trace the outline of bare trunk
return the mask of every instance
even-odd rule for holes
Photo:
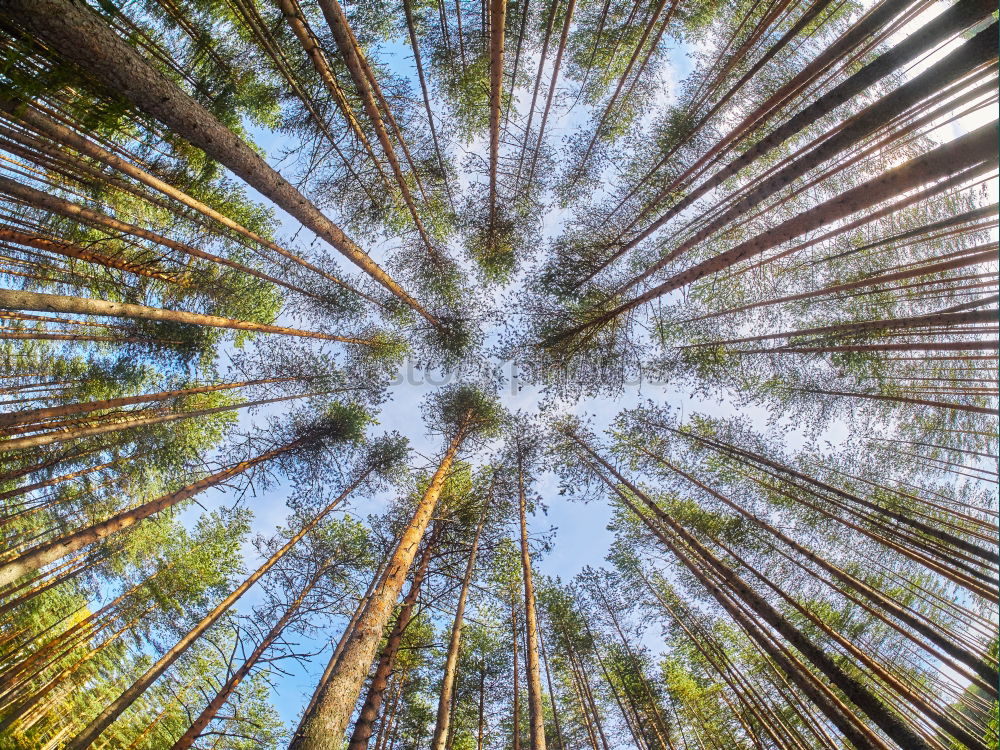
[[[97,299],[3,289],[0,292],[0,309],[27,310],[162,321],[184,324],[268,333],[274,333],[342,342],[354,344],[372,345],[370,340],[326,334],[184,311],[169,310],[142,305],[113,302]]]
[[[342,493],[309,521],[252,574],[248,577],[206,615],[137,680],[111,703],[66,745],[67,750],[84,750],[92,745],[108,727],[144,693],[183,653],[230,609],[244,594],[364,481],[370,472],[370,468],[363,471]]]
[[[489,168],[489,227],[491,234],[496,227],[497,202],[497,173],[499,158],[501,103],[503,87],[503,78],[506,8],[506,0],[488,0],[490,24],[490,121]]]
[[[425,543],[424,549],[412,579],[408,593],[404,598],[395,624],[390,633],[370,682],[369,690],[348,744],[348,750],[366,750],[387,689],[398,652],[406,629],[410,623],[423,582],[427,574],[432,555],[435,550],[439,529],[435,529]]]
[[[0,98],[0,108],[56,141],[69,146],[80,153],[95,159],[127,175],[215,221],[260,246],[265,247],[292,261],[361,296],[367,298],[349,285],[268,239],[257,234],[165,181],[121,158],[72,130],[61,125],[33,108],[23,106],[19,108],[14,102]]]
[[[134,404],[168,400],[194,394],[265,384],[291,381],[297,378],[272,378],[266,379],[194,387],[143,395],[79,403],[0,414],[0,426],[18,424],[26,424],[67,415],[73,415]]]
[[[51,253],[129,272],[138,275],[162,280],[171,283],[180,283],[184,280],[178,274],[165,271],[149,266],[97,253],[88,248],[77,246],[58,239],[27,233],[3,226],[0,230],[0,240],[38,249]]]
[[[341,747],[344,732],[408,572],[437,504],[443,487],[464,437],[461,429],[451,441],[428,487],[416,508],[409,525],[398,542],[388,565],[388,572],[354,629],[342,655],[308,716],[304,718],[300,732],[292,741],[289,750],[334,750]]]
[[[255,466],[306,443],[304,437],[278,448],[264,453],[252,459],[241,462],[187,486],[182,489],[118,514],[105,521],[71,533],[61,538],[30,550],[0,565],[0,586],[8,585],[21,576],[135,524],[161,511],[174,506],[208,488],[219,484]]]
[[[435,261],[439,260],[439,255],[426,231],[415,205],[414,199],[401,167],[393,145],[385,128],[367,72],[367,63],[363,60],[348,24],[345,13],[337,0],[319,0],[320,7],[329,26],[342,58],[343,58],[377,136],[395,177],[398,187],[416,228],[429,254]],[[400,139],[400,147],[406,147]],[[387,109],[387,117],[392,117]]]
[[[280,402],[320,394],[316,393],[273,398],[238,404],[174,413],[155,412],[151,415],[138,412],[138,416],[128,419],[100,422],[96,425],[56,430],[49,432],[12,439],[0,442],[0,453],[40,447],[61,442],[115,432],[136,427],[147,426],[203,416],[248,407]]]
[[[661,284],[605,313],[599,314],[592,319],[550,337],[543,343],[549,346],[594,327],[602,325],[626,312],[709,275],[722,271],[791,239],[857,212],[918,186],[940,180],[951,175],[962,174],[969,177],[991,169],[996,157],[998,133],[997,123],[993,122],[958,138],[783,222],[777,226],[741,243],[737,246],[675,274]],[[660,267],[666,265],[662,260],[653,265]]]
[[[318,208],[272,168],[252,149],[175,84],[145,61],[132,47],[118,37],[95,12],[68,0],[10,0],[4,7],[7,17],[114,90],[136,106],[228,168],[252,187],[286,211],[436,327],[439,322],[404,290],[337,226],[321,213]]]
[[[445,750],[451,715],[451,711],[465,609],[469,589],[475,569],[475,564],[480,537],[487,518],[488,503],[484,501],[479,521],[474,536],[462,582],[451,631],[448,650],[444,668],[434,731],[431,743],[431,750]]]
[[[523,472],[519,464],[519,501],[520,545],[525,597],[525,630],[527,645],[526,669],[528,681],[528,690],[530,733],[531,750],[542,750],[546,748],[538,647],[537,624],[537,616],[529,547],[526,514],[526,499]]]

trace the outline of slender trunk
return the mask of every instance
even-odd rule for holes
[[[799,389],[809,393],[836,396],[840,396],[893,403],[900,403],[927,406],[965,412],[995,415],[997,410],[992,407],[982,407],[952,402],[947,402],[909,397],[830,390],[810,388],[808,389]]]
[[[232,607],[242,596],[362,483],[372,469],[365,470],[335,499],[309,521],[252,574],[248,577],[207,614],[154,664],[128,688],[124,691],[66,745],[67,750],[83,750],[93,745],[104,731],[126,710],[194,643]]]
[[[518,653],[519,631],[517,620],[517,612],[515,604],[515,599],[512,592],[511,601],[512,654],[513,670],[512,743],[513,750],[520,750],[521,746],[520,729],[520,695],[519,672]]]
[[[642,34],[631,54],[625,69],[618,80],[615,90],[605,106],[585,149],[583,154],[575,168],[571,185],[575,185],[584,172],[591,154],[601,135],[635,63],[656,23],[666,6],[667,0],[659,0],[652,16],[645,26]],[[667,22],[678,2],[674,0],[667,18]]]
[[[666,460],[644,449],[642,452],[673,471],[766,531],[858,593],[911,628],[952,657],[962,662],[977,672],[988,685],[995,685],[1000,679],[996,669],[992,668],[981,658],[962,648],[934,627],[877,589],[843,570],[796,541],[761,517],[749,512],[741,506]]]
[[[721,253],[675,274],[661,284],[607,312],[597,315],[590,320],[549,337],[543,343],[549,346],[605,323],[633,309],[711,274],[715,274],[802,234],[868,208],[882,201],[918,186],[960,173],[967,177],[992,169],[996,157],[998,134],[997,122],[993,122],[958,138],[839,195]],[[653,265],[661,267],[666,264],[660,261]]]
[[[20,183],[0,175],[0,192],[13,196],[31,205],[109,232],[118,232],[143,239],[192,257],[204,260],[231,268],[306,296],[315,296],[303,289],[276,277],[172,239],[165,236],[119,220],[110,216]],[[186,279],[184,274],[168,274],[177,283],[184,283]],[[47,248],[56,251],[55,247]]]
[[[484,750],[485,713],[484,711],[485,697],[485,679],[486,673],[485,667],[480,673],[477,732],[477,750]]]
[[[252,459],[246,460],[191,484],[175,492],[169,493],[132,509],[120,513],[105,521],[71,533],[61,538],[27,551],[0,565],[0,586],[8,585],[21,576],[38,569],[86,546],[131,526],[157,513],[174,506],[208,488],[221,483],[275,457],[306,444],[309,438],[300,438],[283,446],[264,453]]]
[[[28,310],[149,320],[268,333],[273,333],[371,346],[373,342],[369,340],[296,329],[191,312],[171,310],[134,304],[113,302],[98,299],[3,289],[0,292],[0,309]]]
[[[497,173],[499,157],[501,106],[503,86],[503,76],[506,10],[507,0],[487,0],[489,4],[490,34],[489,46],[490,52],[490,99],[489,190],[489,229],[491,233],[495,230],[498,198]]]
[[[526,501],[523,470],[519,460],[518,481],[521,560],[525,595],[525,630],[527,645],[526,651],[530,731],[530,741],[532,750],[542,750],[546,749],[538,645],[538,630],[536,606],[529,547],[526,514]]]
[[[151,116],[225,166],[244,181],[315,233],[433,325],[439,322],[401,287],[337,226],[293,186],[265,162],[256,152],[173,82],[154,68],[127,43],[118,37],[95,12],[70,0],[10,0],[4,7],[7,17]]]
[[[465,609],[469,589],[475,569],[476,558],[481,534],[487,518],[488,502],[484,501],[474,536],[461,586],[452,627],[442,680],[435,726],[430,747],[434,750],[445,750],[448,734],[461,639]]]
[[[991,25],[944,59],[853,117],[817,146],[765,179],[755,182],[745,195],[659,261],[619,290],[630,288],[718,231],[815,167],[847,150],[925,98],[929,92],[965,75],[996,58],[997,25]],[[624,251],[630,249],[661,227],[674,212],[668,212],[626,245]]]
[[[368,607],[359,619],[341,657],[309,714],[303,720],[301,731],[291,742],[290,750],[334,750],[341,747],[344,732],[408,572],[434,511],[456,455],[465,437],[463,427],[451,440],[428,487],[416,508],[410,522],[395,548],[384,580],[377,589]]]
[[[0,500],[4,500],[51,486],[83,476],[98,471],[108,468],[124,460],[132,460],[138,457],[134,454],[125,457],[89,467],[45,480],[40,481],[15,489],[0,493]]]
[[[129,272],[138,275],[157,279],[171,283],[181,283],[183,280],[179,274],[160,270],[152,266],[136,263],[123,259],[99,254],[88,248],[71,244],[59,239],[27,233],[3,226],[0,230],[0,240],[10,242],[55,254]]]
[[[434,149],[450,205],[453,213],[456,211],[448,173],[441,152],[427,85],[420,53],[412,9],[412,0],[402,0],[410,44],[413,51],[415,65],[417,73]]]
[[[860,681],[849,675],[825,652],[759,595],[736,573],[703,545],[689,532],[575,435],[570,435],[586,454],[645,504],[660,523],[673,532],[735,596],[797,649],[881,729],[902,747],[931,750],[923,738],[904,722]],[[677,557],[705,584],[708,580],[699,567],[674,543],[666,542]],[[601,472],[599,476],[617,496],[634,508],[623,492]],[[718,589],[715,585],[707,584],[714,595]],[[660,539],[667,540],[666,534]]]
[[[0,97],[0,109],[8,113],[59,143],[65,144],[82,154],[101,162],[125,174],[213,220],[260,246],[265,247],[288,259],[365,298],[369,298],[341,280],[282,247],[274,242],[257,234],[165,181],[121,158],[72,130],[61,125],[37,110]]]
[[[941,41],[989,14],[992,9],[990,3],[983,0],[964,0],[908,36],[905,40],[808,106],[716,173],[683,198],[616,253],[618,257],[650,235],[698,199],[787,140],[806,127],[870,86],[896,68],[905,64]],[[678,188],[675,181],[669,190],[661,191],[653,201],[661,201]],[[923,96],[931,89],[923,79],[917,89]],[[924,79],[928,78],[937,84],[940,78],[939,74],[919,77]],[[895,102],[895,91],[891,98]]]
[[[298,379],[293,377],[272,378],[204,386],[198,386],[182,389],[135,396],[69,404],[58,406],[0,414],[0,426],[19,424],[25,424],[67,415],[72,415],[136,404],[167,400],[195,394],[257,385],[292,381]]]
[[[341,657],[357,623],[366,610],[374,592],[383,579],[387,570],[388,556],[384,556],[364,594],[361,598],[336,645],[322,676],[321,676],[303,713],[295,732],[296,736],[302,732],[302,727],[305,720],[311,713],[318,699]]]
[[[829,285],[817,290],[760,301],[737,307],[733,307],[690,319],[688,322],[704,320],[726,315],[745,312],[757,308],[823,296],[830,296],[860,288],[878,285],[899,280],[932,275],[955,269],[988,262],[995,260],[997,252],[995,247],[963,257],[937,263],[917,266],[893,273],[877,275],[851,282]],[[943,310],[940,312],[954,312],[958,310]]]
[[[551,676],[544,640],[540,628],[538,634],[539,646],[546,678],[552,710],[556,736],[559,746],[559,750],[565,750],[565,743],[559,718],[560,714],[556,701],[556,697]]]
[[[679,348],[694,348],[705,346],[727,345],[777,339],[785,339],[810,335],[823,335],[825,339],[837,336],[854,336],[866,334],[878,335],[892,330],[907,330],[915,328],[960,326],[981,323],[994,323],[997,319],[997,310],[951,313],[934,313],[916,316],[852,322],[774,333],[765,334],[749,337],[716,341],[706,344],[696,344]]]
[[[98,423],[96,425],[72,428],[7,440],[0,443],[0,453],[18,451],[30,448],[36,448],[57,443],[116,432],[136,427],[155,425],[250,407],[281,402],[313,395],[321,395],[318,393],[280,397],[224,406],[174,413],[154,412],[151,416],[138,412],[139,416],[129,419]]]
[[[553,66],[553,70],[541,119],[536,144],[529,169],[526,183],[530,189],[543,142],[544,133],[554,97],[562,60],[565,50],[575,9],[576,0],[569,0],[565,16],[559,44]],[[541,61],[544,62],[544,53]],[[530,134],[526,131],[526,137]]]
[[[299,4],[294,0],[277,0],[277,4],[296,37],[310,59],[317,73],[337,104],[354,135],[362,145],[388,188],[389,183],[367,137],[358,122],[343,91],[338,82],[320,45],[301,11]]]
[[[170,750],[186,750],[191,747],[215,717],[232,694],[274,642],[278,639],[298,610],[305,598],[319,580],[319,576],[314,576],[303,588],[295,599],[289,605],[275,624],[237,670],[229,678],[181,737],[174,744]]]
[[[339,50],[362,101],[364,109],[370,120],[395,177],[398,187],[416,228],[431,258],[438,262],[440,256],[426,231],[418,212],[408,184],[382,119],[369,77],[366,73],[367,66],[356,44],[345,14],[338,0],[319,0],[319,4]],[[400,146],[405,147],[401,139]],[[387,117],[391,116],[386,109]]]
[[[427,574],[432,555],[436,548],[437,537],[440,529],[434,529],[427,540],[411,581],[410,588],[402,603],[396,622],[388,638],[370,682],[369,690],[348,744],[348,750],[366,750],[385,695],[402,639],[411,620],[423,582]]]

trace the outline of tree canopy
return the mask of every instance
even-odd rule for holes
[[[0,0],[0,749],[431,750],[998,750],[998,682],[998,223],[997,19],[996,4],[982,0],[401,0]]]

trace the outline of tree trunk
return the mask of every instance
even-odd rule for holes
[[[320,395],[319,393],[292,395],[237,404],[176,413],[156,413],[148,415],[138,412],[140,416],[130,419],[100,423],[94,425],[60,430],[8,440],[0,442],[0,453],[39,447],[71,440],[119,431],[135,427],[148,426],[197,417],[249,407],[281,402],[313,395]]]
[[[848,674],[824,651],[745,583],[743,579],[705,547],[689,532],[575,435],[570,435],[587,454],[648,507],[655,517],[681,539],[727,587],[735,596],[797,649],[881,729],[902,747],[918,750],[930,750],[929,745],[861,682]],[[707,579],[699,568],[673,543],[670,550],[698,577],[706,584]],[[625,502],[634,507],[623,492],[602,474],[597,475]],[[717,589],[709,584],[710,591],[715,594]]]
[[[431,750],[446,750],[446,742],[448,735],[455,682],[465,609],[469,589],[473,576],[480,537],[487,518],[488,503],[484,500],[479,520],[475,532],[462,582],[452,627],[442,680],[435,726],[431,743]]]
[[[285,210],[436,327],[439,322],[404,290],[337,226],[330,221],[318,208],[272,168],[249,146],[175,84],[145,61],[132,47],[117,36],[96,13],[69,0],[9,0],[4,7],[6,16],[151,116],[225,166],[256,190]]]
[[[357,623],[366,610],[374,592],[383,579],[387,569],[388,558],[386,554],[381,561],[364,594],[361,598],[336,645],[327,665],[314,690],[309,702],[305,708],[295,731],[295,736],[301,733],[306,718],[310,716],[318,699],[341,657]]]
[[[373,469],[369,468],[363,471],[342,493],[309,521],[252,574],[248,577],[207,614],[154,664],[66,745],[66,750],[84,750],[92,746],[104,731],[126,710],[199,638],[227,612],[243,595],[363,482]]]
[[[157,279],[171,283],[179,283],[183,281],[177,274],[125,260],[95,253],[91,249],[71,244],[58,239],[22,232],[3,226],[0,230],[0,240],[38,249],[51,253],[121,270],[138,275]]]
[[[998,253],[994,245],[991,249],[947,261],[913,267],[893,273],[877,275],[851,282],[829,285],[820,289],[752,303],[741,306],[726,309],[690,319],[686,322],[693,322],[743,312],[762,307],[813,298],[819,296],[829,296],[865,287],[877,285],[899,280],[941,273],[950,270],[993,261]],[[943,310],[940,312],[957,312],[957,310]]]
[[[880,591],[831,563],[758,516],[746,510],[741,506],[656,454],[642,449],[644,453],[676,473],[777,538],[801,555],[816,564],[835,578],[859,593],[871,602],[901,621],[951,656],[975,670],[988,685],[995,685],[1000,679],[1000,675],[982,659],[960,647],[929,624]]]
[[[0,565],[0,587],[10,584],[21,576],[38,569],[86,546],[133,525],[157,513],[174,506],[208,488],[219,484],[253,467],[307,443],[309,438],[300,438],[283,446],[264,453],[252,459],[244,461],[140,506],[120,513],[105,521],[71,533],[61,538],[27,551],[15,558]]]
[[[555,92],[562,60],[565,50],[575,9],[576,0],[569,0],[565,15],[564,22],[556,55],[553,65],[553,69],[545,104],[540,122],[538,135],[526,181],[529,189],[533,179],[539,154],[542,147],[544,134]],[[526,131],[527,138],[530,128],[530,121],[529,127]],[[544,51],[540,63],[544,62]]]
[[[756,256],[786,241],[860,211],[915,187],[961,173],[968,177],[991,169],[996,157],[998,133],[997,123],[993,122],[958,138],[818,205],[732,248],[672,276],[663,283],[607,312],[599,314],[590,320],[549,337],[542,344],[549,346],[612,320],[622,314],[709,275],[727,269],[740,262]]]
[[[440,529],[436,527],[431,533],[425,544],[424,549],[411,581],[410,588],[402,603],[396,622],[388,638],[370,682],[369,690],[348,744],[348,750],[367,750],[375,722],[378,717],[388,684],[403,637],[412,617],[423,582],[427,574]]]
[[[519,456],[518,479],[521,560],[525,595],[525,625],[527,646],[526,667],[528,682],[528,692],[531,750],[542,750],[546,748],[538,647],[538,630],[536,606],[529,547],[526,514],[526,500],[523,471]]]
[[[503,87],[503,74],[506,12],[506,0],[487,0],[489,5],[490,31],[490,98],[489,191],[489,229],[492,234],[496,225],[497,203],[497,173],[499,158],[501,103]]]
[[[143,239],[187,255],[231,268],[306,296],[316,296],[286,281],[184,243],[173,240],[165,236],[115,218],[83,206],[44,192],[5,177],[0,176],[0,191],[24,201],[30,205],[109,232],[118,232]],[[185,280],[183,274],[174,274],[174,282],[183,284]]]
[[[518,652],[519,630],[517,622],[517,613],[514,598],[512,594],[511,601],[512,652],[513,670],[513,678],[512,682],[513,690],[512,723],[512,750],[520,750],[521,746],[520,729],[520,694],[519,675]]]
[[[456,455],[466,435],[461,428],[452,439],[410,521],[393,552],[385,579],[377,589],[368,607],[359,620],[337,664],[308,716],[304,717],[300,733],[291,741],[290,750],[336,750],[342,746],[344,732],[408,572],[434,511]]]
[[[121,158],[72,130],[61,125],[37,110],[0,97],[0,108],[55,141],[69,146],[80,153],[103,163],[127,175],[211,219],[260,246],[265,247],[342,287],[369,300],[373,300],[336,277],[268,239],[257,234],[165,181]]]
[[[982,0],[964,0],[921,27],[902,42],[805,108],[689,193],[622,248],[616,255],[623,254],[664,225],[668,221],[704,195],[806,127],[870,86],[896,68],[903,65],[948,37],[986,16],[992,9],[989,2]],[[933,89],[923,80],[917,88],[922,95]],[[670,190],[663,190],[654,200],[662,200],[677,188],[673,184]],[[929,75],[930,80],[937,82],[939,76]],[[896,101],[896,91],[887,100]]]
[[[113,302],[97,299],[4,289],[0,289],[0,309],[28,310],[149,320],[268,333],[274,333],[371,346],[373,342],[369,340],[301,330],[184,311],[169,310],[142,305]]]
[[[435,249],[418,213],[414,200],[378,108],[367,71],[367,63],[362,57],[349,26],[345,13],[337,0],[319,0],[319,4],[338,48],[362,101],[364,109],[370,120],[395,177],[398,187],[416,228],[430,256],[437,262],[440,258],[439,253]],[[400,147],[405,147],[400,139]],[[387,117],[392,117],[386,110]]]
[[[552,680],[543,637],[539,628],[538,636],[539,646],[546,678],[552,710],[556,736],[559,746],[559,750],[566,750],[561,726],[559,718],[559,709],[556,702],[556,696]]]
[[[413,51],[415,65],[417,73],[434,149],[452,212],[456,213],[450,182],[444,160],[441,152],[427,85],[418,42],[412,8],[412,0],[402,0],[410,44]]]
[[[273,378],[195,387],[143,395],[69,404],[58,406],[0,414],[0,426],[19,424],[26,424],[62,416],[79,414],[99,410],[110,409],[134,404],[168,400],[194,394],[265,384],[291,381],[298,379],[293,377]]]

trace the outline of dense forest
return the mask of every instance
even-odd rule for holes
[[[997,750],[998,741],[997,262],[997,7],[990,0],[47,0],[0,1],[0,749],[290,750]],[[545,514],[558,505],[612,541],[567,575],[545,563],[562,544],[587,548],[597,536],[565,536]],[[434,389],[392,385],[404,369],[445,376]],[[509,362],[527,379],[523,397],[511,385]],[[418,440],[391,428],[402,419],[415,423]]]

